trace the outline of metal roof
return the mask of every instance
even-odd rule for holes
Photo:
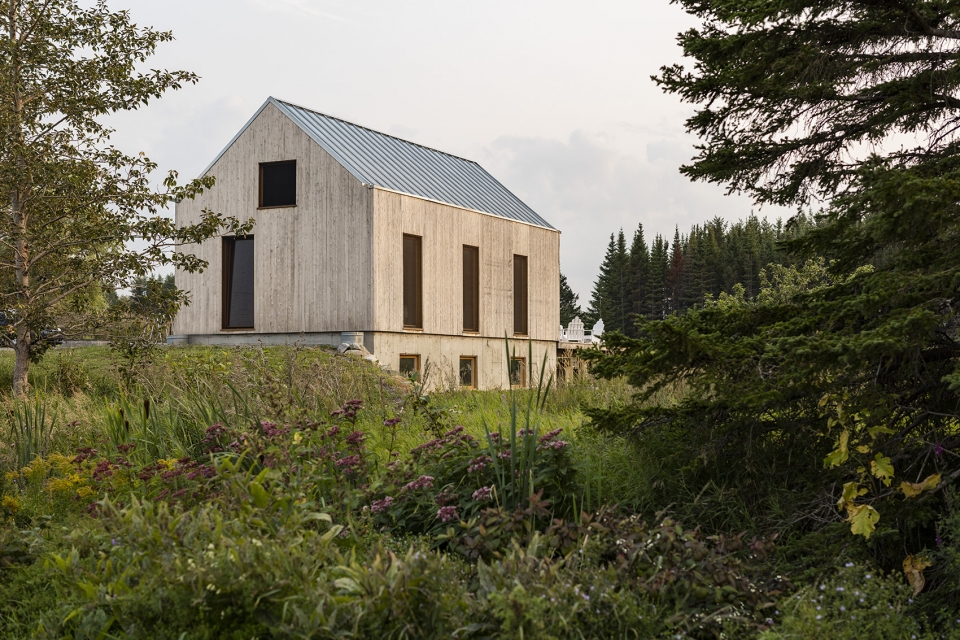
[[[284,101],[270,97],[231,142],[227,149],[268,104],[272,104],[288,117],[362,183],[527,223],[549,229],[553,227],[475,162],[382,133]]]

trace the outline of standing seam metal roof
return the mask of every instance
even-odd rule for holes
[[[240,132],[241,134],[268,104],[273,104],[361,182],[412,195],[535,225],[549,229],[553,227],[475,162],[382,133],[284,101],[270,97]],[[222,151],[208,169],[223,155]],[[240,136],[239,132],[227,148]]]

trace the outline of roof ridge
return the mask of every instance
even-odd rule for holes
[[[273,97],[273,100],[294,108],[300,109],[355,127],[408,144],[430,151],[436,152],[450,157],[480,166],[478,162],[473,160],[418,143],[390,134],[385,133],[332,115],[321,112],[311,108],[282,99]]]

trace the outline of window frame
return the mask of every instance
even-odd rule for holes
[[[526,357],[516,356],[511,356],[508,371],[508,380],[511,389],[518,388],[527,388],[527,361]],[[515,362],[520,363],[520,382],[516,384],[513,381],[513,373],[512,369]]]
[[[258,166],[258,210],[265,210],[287,208],[296,208],[299,198],[299,190],[296,178],[297,174],[297,159],[292,160],[287,160],[268,162],[261,162]],[[288,204],[264,206],[263,202],[264,190],[264,166],[271,166],[280,165],[283,164],[292,164],[294,167],[294,204]]]
[[[462,246],[463,272],[463,306],[462,310],[463,320],[462,332],[470,334],[480,334],[480,252],[479,247],[465,244]],[[473,313],[468,319],[468,297],[472,288],[471,304]],[[470,255],[472,277],[468,287],[468,255]]]
[[[255,280],[256,268],[255,263],[256,247],[253,234],[244,236],[223,236],[221,245],[222,249],[221,308],[221,331],[250,331],[255,330],[255,313],[256,291]],[[253,302],[254,306],[253,313],[254,323],[248,326],[230,326],[230,314],[232,303],[235,250],[237,239],[253,241],[253,280],[251,284],[253,291]]]
[[[416,374],[418,381],[420,377],[420,370],[421,358],[420,354],[401,353],[398,357],[398,372],[405,375],[402,369],[402,361],[405,359],[413,359],[415,363],[414,371]]]
[[[461,389],[478,389],[478,379],[477,356],[461,355],[459,358],[459,374],[458,376]],[[462,379],[462,363],[469,360],[472,364],[472,385],[464,385]]]
[[[402,263],[401,275],[402,279],[402,325],[404,330],[423,331],[423,240],[422,236],[404,233],[402,237],[401,257]],[[408,263],[406,251],[407,251],[407,238],[416,240],[416,281],[414,286],[416,299],[416,317],[408,318],[407,312],[408,276],[407,269]]]
[[[513,336],[529,336],[529,291],[528,284],[529,263],[528,256],[513,254],[513,313],[514,317],[513,324]]]

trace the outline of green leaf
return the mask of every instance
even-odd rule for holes
[[[871,505],[860,505],[848,504],[847,508],[848,514],[847,520],[851,523],[851,532],[855,535],[863,535],[867,540],[876,528],[875,524],[879,521],[880,515]]]
[[[941,474],[932,474],[919,483],[901,482],[900,489],[906,498],[913,498],[919,495],[926,490],[933,490],[941,483]]]
[[[881,480],[885,486],[890,486],[894,473],[893,467],[889,458],[878,452],[873,460],[870,464],[871,472],[873,476]]]
[[[833,468],[847,461],[849,457],[848,443],[850,435],[849,431],[845,429],[841,434],[838,443],[837,448],[824,459],[824,466],[827,468]]]
[[[263,486],[260,482],[252,481],[249,486],[250,493],[256,506],[262,509],[267,507],[270,502],[270,496]]]

